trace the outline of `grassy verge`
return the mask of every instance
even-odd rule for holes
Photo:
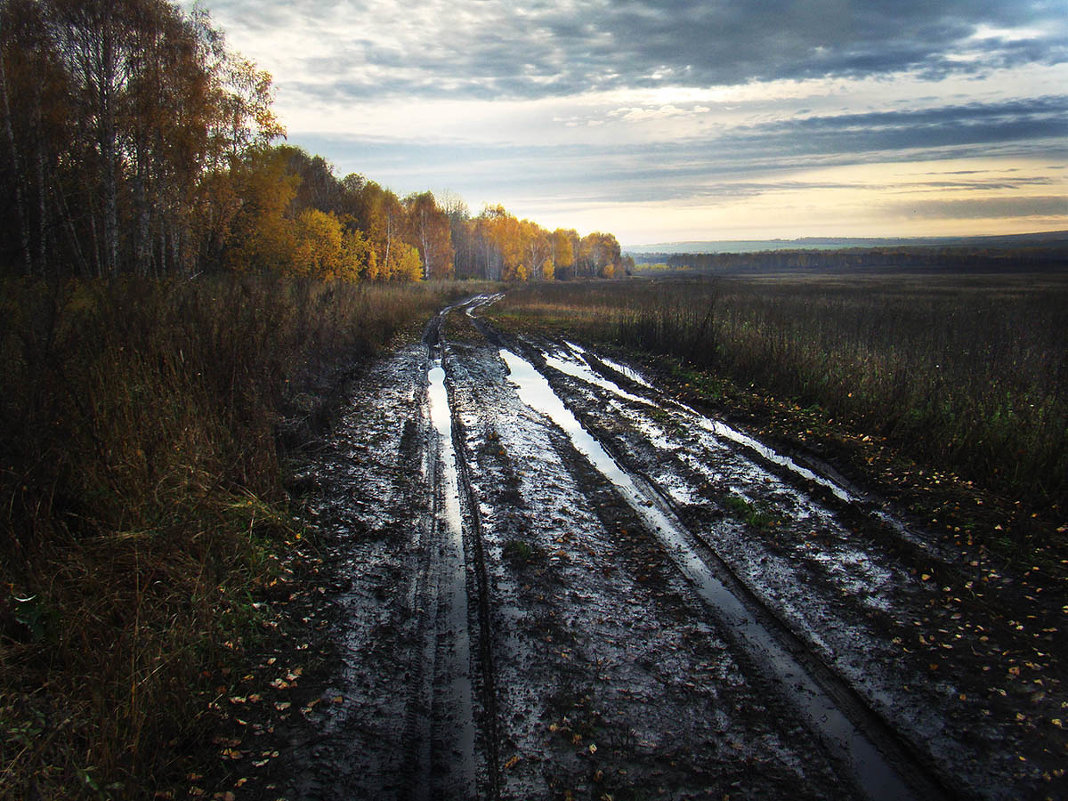
[[[289,519],[279,466],[277,430],[283,411],[306,410],[322,374],[371,353],[460,290],[454,286],[344,286],[250,278],[222,278],[197,281],[47,284],[8,281],[0,294],[0,715],[0,799],[141,797],[148,788],[171,780],[176,757],[199,737],[198,693],[217,686],[259,628],[257,595],[278,578],[280,554],[300,536]]]
[[[755,393],[778,401],[791,412],[794,438],[801,444],[820,435],[820,426],[839,425],[886,446],[926,467],[953,474],[1058,518],[1068,490],[1068,386],[1068,279],[1060,276],[879,276],[779,276],[729,280],[688,279],[538,286],[511,293],[492,310],[504,324],[540,325],[653,354],[670,367],[681,389],[729,400]]]

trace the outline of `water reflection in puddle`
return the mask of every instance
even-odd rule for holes
[[[788,470],[796,475],[826,488],[842,501],[851,502],[857,500],[836,483],[798,464],[791,458],[780,453],[720,421],[708,418],[687,405],[669,398],[664,398],[665,402],[683,412],[700,427],[718,437],[748,448],[757,453],[766,460]],[[626,400],[648,406],[660,406],[657,402],[628,392],[612,382],[602,377],[589,367],[585,359],[587,351],[571,343],[567,343],[583,362],[567,361],[548,354],[543,354],[548,365],[566,374],[607,390],[616,396]],[[598,356],[603,363],[641,385],[652,389],[651,385],[627,367]]]
[[[827,747],[846,763],[865,795],[877,801],[914,798],[912,793],[867,737],[856,728],[809,674],[779,643],[729,588],[720,581],[696,551],[682,525],[669,513],[659,507],[653,493],[644,491],[630,474],[617,463],[593,436],[588,433],[556,394],[545,378],[528,362],[506,348],[498,351],[509,370],[508,380],[514,385],[521,400],[534,410],[543,414],[567,434],[577,451],[614,485],[627,503],[667,548],[676,564],[719,619],[778,681],[785,696],[792,700],[812,731],[816,732]]]
[[[446,620],[445,632],[438,632],[446,647],[445,664],[438,668],[449,680],[446,698],[433,698],[433,703],[444,707],[446,715],[437,714],[436,718],[450,718],[445,725],[452,727],[446,738],[454,751],[441,757],[449,770],[449,784],[459,792],[459,797],[473,797],[476,789],[475,733],[468,610],[467,573],[464,556],[463,528],[457,467],[452,435],[452,417],[441,359],[434,359],[428,371],[428,395],[430,419],[437,436],[436,462],[437,492],[441,505],[435,504],[435,534],[443,536],[430,544],[439,554],[438,598]]]

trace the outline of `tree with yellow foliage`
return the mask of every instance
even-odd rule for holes
[[[296,240],[293,222],[286,216],[291,202],[296,193],[298,179],[287,172],[284,154],[272,149],[259,149],[250,152],[243,161],[233,167],[230,174],[236,202],[226,233],[226,265],[235,270],[266,270],[284,273],[291,269],[296,253]]]
[[[336,217],[315,209],[306,209],[300,213],[295,222],[295,238],[296,242],[292,271],[294,275],[325,280],[332,280],[340,277],[343,270],[342,245],[342,228]]]
[[[342,256],[345,267],[345,272],[341,277],[345,280],[370,279],[376,278],[378,273],[377,256],[368,238],[356,227],[352,218],[348,217],[343,223],[342,246]]]
[[[387,277],[394,281],[417,281],[422,278],[423,266],[417,249],[403,242],[397,242],[392,249],[391,258],[387,265]]]
[[[554,268],[554,274],[559,270],[566,271],[574,265],[574,256],[576,248],[573,243],[578,242],[579,238],[576,231],[557,228],[550,236],[551,257]]]
[[[453,277],[455,253],[452,244],[450,220],[446,212],[439,208],[433,194],[429,191],[408,196],[404,202],[407,218],[407,242],[417,248],[423,265],[423,279],[448,279]]]

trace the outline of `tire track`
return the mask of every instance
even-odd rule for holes
[[[486,567],[481,518],[471,483],[471,455],[468,449],[466,432],[457,408],[450,402],[451,430],[458,480],[459,495],[466,512],[465,519],[469,527],[468,541],[472,557],[476,590],[476,602],[478,622],[477,647],[480,668],[483,742],[486,751],[487,797],[494,800],[500,798],[500,785],[495,671],[493,663],[491,625],[490,593]],[[443,339],[439,328],[438,335],[447,386],[451,384]],[[469,314],[471,309],[488,301],[485,297],[478,297],[461,305]]]
[[[412,769],[407,781],[410,799],[499,798],[495,690],[489,632],[489,600],[477,505],[473,502],[462,425],[450,401],[446,348],[441,329],[446,315],[459,306],[451,306],[432,319],[425,332],[427,381],[426,476],[433,498],[426,528],[427,546],[418,593],[422,600],[422,659],[416,663],[406,737]],[[471,627],[471,608],[477,625]]]
[[[524,405],[506,378],[505,364],[460,315],[454,315],[458,342],[450,349],[455,408],[467,425],[474,490],[482,511],[492,600],[495,670],[499,682],[502,794],[509,798],[662,797],[719,797],[745,787],[753,798],[857,798],[836,774],[823,750],[813,743],[790,709],[766,692],[768,684],[719,634],[685,581],[606,481],[575,452],[564,432]]]
[[[782,644],[783,635],[771,621],[775,619],[751,593],[739,591],[741,585],[718,559],[713,562],[695,548],[695,538],[661,500],[662,493],[625,469],[581,424],[577,416],[552,389],[544,375],[530,363],[504,347],[499,352],[523,401],[548,417],[570,436],[573,446],[610,481],[668,553],[714,615],[744,648],[778,681],[781,690],[807,722],[814,734],[837,759],[864,794],[875,801],[915,798],[946,798],[943,788],[892,737],[892,732],[875,730],[874,717],[847,684],[830,671],[815,671],[811,665],[819,663],[798,640],[787,647]],[[794,655],[795,648],[802,650],[803,660]]]
[[[639,376],[636,381],[614,364],[607,365],[651,397],[637,397],[601,375],[590,373],[588,369],[604,359],[568,342],[563,356],[580,361],[581,365],[552,356],[543,348],[532,348],[532,359],[539,364],[542,356],[556,387],[565,387],[564,397],[571,397],[570,381],[560,382],[558,372],[578,380],[577,384],[604,389],[612,399],[626,401],[633,411],[626,411],[610,402],[607,409],[598,409],[598,401],[573,403],[585,427],[610,441],[613,457],[678,520],[687,519],[683,527],[704,558],[750,609],[762,617],[781,643],[817,678],[820,685],[862,730],[886,751],[891,762],[920,783],[925,797],[963,797],[968,792],[946,778],[955,769],[945,763],[944,755],[957,747],[950,738],[929,740],[922,730],[917,712],[937,722],[937,709],[901,695],[902,685],[908,694],[910,678],[902,677],[894,684],[895,673],[880,674],[883,684],[858,670],[852,636],[880,647],[891,635],[884,635],[882,643],[872,639],[872,632],[855,619],[828,617],[810,621],[797,605],[799,597],[793,588],[785,587],[787,596],[778,595],[783,586],[768,582],[761,576],[769,551],[738,552],[737,541],[722,555],[723,541],[714,540],[732,527],[718,522],[708,529],[709,517],[693,513],[709,500],[693,496],[695,484],[677,480],[691,464],[698,483],[711,480],[720,483],[719,475],[712,479],[721,455],[705,452],[709,467],[693,463],[707,434],[730,441],[734,457],[761,469],[749,479],[741,469],[729,482],[731,493],[747,493],[764,483],[784,487],[803,505],[815,500],[815,506],[828,503],[849,521],[870,513],[870,505],[847,490],[811,494],[811,485],[824,488],[828,479],[813,482],[807,468],[800,468],[763,445],[713,419],[705,418],[669,396],[661,396]],[[882,595],[872,605],[883,623],[903,614],[898,601]],[[701,433],[690,438],[668,435],[658,423],[678,420]],[[620,413],[629,420],[629,435],[641,430],[640,436],[615,440],[614,415]],[[655,454],[675,453],[684,449],[689,456],[671,467],[661,467]],[[846,537],[842,544],[846,550],[859,546],[849,544],[852,527],[823,518],[821,524],[839,528]],[[890,566],[903,583],[909,579],[897,569],[895,560],[875,556],[877,566]],[[823,554],[833,568],[849,563],[847,557],[828,552]],[[811,599],[811,609],[821,608],[819,591],[804,593],[804,599]],[[645,438],[654,455],[642,454],[634,443]],[[904,560],[913,552],[908,547],[893,549],[897,559]],[[856,593],[848,583],[831,586],[836,593]],[[805,488],[792,487],[784,475],[797,475]],[[778,520],[760,531],[774,540]],[[883,523],[894,518],[882,509],[873,516]],[[883,543],[885,532],[877,522],[875,543]],[[758,489],[755,498],[769,497],[775,494]],[[893,574],[879,575],[875,576],[882,585]],[[760,471],[777,477],[774,481],[760,477]],[[801,527],[801,544],[809,547],[804,531]],[[669,482],[662,486],[656,482],[666,476]],[[737,535],[727,535],[725,542],[737,540]],[[845,624],[844,632],[839,632],[835,623]],[[866,656],[866,665],[879,658]],[[603,399],[599,393],[592,392],[589,396]],[[803,560],[805,553],[791,555]]]

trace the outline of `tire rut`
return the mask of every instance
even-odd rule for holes
[[[728,648],[704,622],[705,614],[661,551],[634,538],[640,524],[617,529],[601,508],[603,502],[618,506],[611,493],[580,491],[572,474],[585,472],[565,436],[516,404],[518,398],[508,386],[495,348],[467,346],[469,350],[457,359],[458,404],[465,417],[477,422],[478,493],[489,514],[494,565],[495,648],[509,681],[501,693],[506,795],[519,799],[594,792],[593,797],[644,788],[656,795],[669,791],[705,794],[717,787],[728,793],[740,786],[765,798],[808,797],[851,797],[848,788],[827,781],[833,774],[796,734],[789,710],[764,708],[763,682],[738,671]],[[508,469],[509,459],[522,466],[520,476]],[[796,791],[799,772],[804,772],[805,791]]]
[[[326,766],[304,799],[597,798],[664,797],[938,799],[1000,796],[946,780],[956,739],[916,740],[925,718],[909,716],[910,664],[867,681],[862,671],[894,651],[890,640],[930,598],[900,587],[910,581],[900,556],[854,525],[849,499],[760,453],[731,431],[722,443],[714,421],[672,401],[627,368],[567,343],[540,344],[503,335],[474,312],[494,298],[478,297],[445,309],[428,322],[419,352],[394,361],[394,385],[403,368],[407,390],[391,389],[389,369],[366,402],[379,407],[378,421],[341,431],[340,458],[326,466],[339,507],[331,522],[360,534],[341,549],[353,590],[341,603],[356,615],[338,627],[350,653],[341,705],[325,704],[327,734],[310,752],[338,766],[334,788]],[[751,515],[774,506],[784,525],[745,522],[727,501]],[[532,402],[523,381],[540,381],[559,409]],[[889,706],[878,705],[886,682],[899,682]]]
[[[499,798],[495,688],[489,628],[490,613],[478,507],[473,501],[462,424],[451,402],[448,347],[442,333],[443,320],[457,305],[444,310],[429,322],[423,340],[427,348],[429,421],[427,432],[427,476],[433,499],[428,525],[430,562],[425,566],[424,599],[436,612],[422,633],[425,655],[419,670],[432,663],[433,676],[420,675],[415,695],[418,700],[408,724],[408,738],[414,768],[409,779],[411,798]]]
[[[755,656],[758,669],[768,674],[850,778],[868,799],[941,798],[958,797],[911,747],[854,691],[847,681],[828,666],[769,609],[716,554],[711,544],[682,524],[668,493],[646,477],[624,468],[622,462],[611,453],[610,445],[592,436],[577,411],[552,390],[542,371],[504,349],[500,350],[521,397],[568,432],[573,446],[609,480],[623,499],[634,508],[649,531],[703,599],[712,615],[733,635],[735,643]],[[560,410],[554,410],[552,398],[531,399],[542,393],[523,383],[537,381],[524,371],[525,366],[544,383],[549,393],[560,400]],[[477,327],[485,335],[490,326],[483,322]]]

